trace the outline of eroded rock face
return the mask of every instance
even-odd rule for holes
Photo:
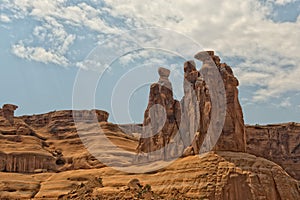
[[[245,144],[245,128],[242,109],[238,97],[238,91],[237,86],[238,88],[239,83],[237,79],[234,75],[232,70],[230,66],[225,63],[220,63],[220,59],[218,56],[212,55],[212,58],[220,73],[224,84],[226,96],[226,110],[225,121],[222,132],[218,141],[214,149],[217,150],[235,151],[240,152],[245,152],[246,145]]]
[[[0,144],[1,148],[0,153],[0,171],[8,172],[27,173],[36,173],[56,171],[72,169],[99,167],[104,166],[99,161],[91,156],[87,150],[83,151],[84,147],[78,135],[74,121],[74,112],[69,110],[63,111],[56,111],[44,114],[28,116],[13,117],[13,110],[17,107],[15,106],[5,105],[0,118]],[[80,117],[88,121],[91,120],[95,120],[101,122],[107,121],[108,117],[108,113],[100,110],[80,110],[75,112],[76,117]],[[72,149],[70,154],[66,154],[64,149]],[[7,118],[12,119],[13,123],[9,122]],[[75,153],[77,149],[79,153]],[[4,119],[4,113],[6,114]]]
[[[38,169],[46,171],[54,171],[56,170],[55,159],[54,157],[49,154],[50,155],[42,155],[38,153],[34,153],[18,152],[20,153],[15,152],[14,153],[4,154],[5,153],[0,153],[0,171],[7,172],[29,173],[32,173],[37,172]]]
[[[160,76],[158,83],[152,84],[150,88],[149,102],[146,110],[144,116],[143,128],[143,132],[139,142],[139,146],[137,148],[139,153],[144,152],[146,153],[155,152],[155,154],[166,159],[170,156],[169,152],[177,153],[178,151],[162,148],[174,140],[174,136],[178,133],[181,116],[180,109],[180,103],[176,100],[173,97],[172,85],[168,78],[170,71],[164,68],[159,68],[158,72]],[[176,148],[184,148],[180,144],[176,143]]]
[[[166,78],[170,75],[170,71],[160,68],[158,72],[160,76],[159,82],[151,85],[148,106],[144,117],[144,127],[148,127],[145,131],[152,134],[143,133],[149,138],[141,138],[138,152],[152,152],[164,148],[164,151],[168,151],[168,145],[171,141],[177,143],[176,153],[173,151],[165,152],[163,158],[167,158],[183,154],[186,155],[193,155],[203,151],[200,146],[205,145],[204,151],[208,151],[212,149],[219,150],[245,152],[245,136],[243,114],[238,98],[238,81],[235,77],[230,67],[225,63],[220,63],[220,58],[214,55],[213,51],[199,52],[195,57],[203,62],[202,70],[197,70],[196,65],[194,61],[188,61],[184,63],[184,80],[183,84],[184,90],[184,95],[180,103],[173,98],[171,82]],[[210,144],[210,140],[205,140],[208,132],[219,131],[214,126],[210,128],[209,126],[212,119],[213,106],[216,106],[214,111],[217,116],[219,111],[224,111],[223,116],[226,119],[222,127],[222,120],[217,118],[215,121],[220,124],[221,135],[216,144]],[[223,103],[217,102],[213,105],[212,97],[214,97],[221,92],[225,99]],[[150,111],[156,104],[161,105],[152,115]],[[167,119],[161,128],[158,124],[164,122],[165,111],[167,114]],[[220,91],[212,90],[216,87],[220,87]],[[215,80],[217,75],[220,80]],[[169,139],[176,138],[173,140]]]
[[[243,114],[238,98],[238,91],[237,86],[239,85],[238,81],[234,75],[232,69],[225,63],[221,63],[219,57],[215,55],[213,51],[208,51],[206,52],[200,52],[194,56],[203,62],[203,65],[199,72],[197,79],[185,78],[192,84],[191,88],[195,90],[192,92],[185,92],[185,95],[182,101],[193,99],[195,95],[197,100],[198,101],[192,100],[192,106],[187,106],[186,110],[191,113],[190,116],[194,117],[195,124],[199,118],[197,131],[192,145],[194,153],[198,153],[202,145],[208,145],[203,143],[204,139],[208,133],[212,115],[212,107],[215,106],[215,112],[222,112],[222,109],[226,108],[225,115],[225,120],[223,125],[222,132],[216,144],[212,144],[214,150],[245,152],[245,136]],[[223,102],[222,98],[216,99],[218,94],[215,92],[225,92],[224,97],[226,100]],[[218,125],[216,125],[211,127],[212,130],[210,136],[215,131]],[[224,90],[215,91],[213,90],[218,87],[224,87]],[[199,112],[195,115],[195,106],[199,106]],[[212,149],[212,145],[204,148],[204,150]],[[218,124],[219,122],[222,127],[222,122],[220,119],[216,119]],[[223,82],[219,84],[218,75]],[[212,97],[216,101],[213,106]],[[206,81],[208,81],[210,85],[208,85]]]
[[[247,153],[266,158],[275,162],[280,165],[293,177],[300,180],[300,124],[296,123],[285,123],[287,124],[268,125],[262,126],[258,125],[254,126],[246,126]]]
[[[230,199],[300,199],[300,182],[292,178],[293,172],[298,173],[299,166],[297,163],[299,159],[299,124],[294,123],[264,126],[247,126],[247,153],[224,151],[211,152],[197,156],[191,156],[180,158],[164,169],[148,174],[133,174],[117,171],[101,163],[88,152],[76,132],[68,131],[63,131],[58,134],[51,133],[48,124],[41,127],[31,126],[22,121],[23,117],[15,117],[13,126],[0,116],[0,144],[1,148],[0,159],[0,199],[36,199],[79,198],[109,199],[113,198],[128,199],[146,197],[152,199]],[[98,123],[108,138],[114,143],[134,155],[138,141],[124,134],[118,126],[107,122]],[[92,139],[98,134],[97,127],[86,129],[86,139]],[[73,124],[57,124],[60,130],[70,130]],[[144,187],[133,188],[139,183],[133,180],[133,187],[127,182],[134,179],[139,179]],[[283,166],[283,168],[274,163],[263,158],[257,157],[250,154],[255,154],[272,159]],[[59,121],[63,115],[64,110],[52,115]],[[178,139],[171,138],[170,143],[178,141],[183,147],[182,138]],[[21,141],[14,141],[17,134],[21,137]],[[99,177],[103,178],[103,186],[100,182]],[[185,149],[194,149],[191,145]],[[284,169],[286,169],[292,177],[288,175]]]
[[[160,199],[200,199],[223,200],[249,199],[252,200],[263,199],[267,200],[284,199],[298,200],[300,197],[300,182],[292,178],[278,165],[268,160],[245,153],[229,152],[221,152],[215,153],[211,152],[200,156],[191,156],[179,159],[174,162],[163,170],[155,172],[151,174],[135,174],[123,173],[108,167],[104,167],[100,169],[90,169],[53,173],[49,172],[43,175],[28,174],[6,173],[0,172],[0,199],[13,199],[17,198],[26,199],[125,199]],[[150,192],[150,198],[143,196]]]
[[[14,112],[18,107],[18,106],[11,104],[4,104],[2,108],[1,110],[0,108],[0,115],[1,115],[6,119],[10,122],[9,123],[13,124],[14,122]]]
[[[47,127],[50,131],[50,132],[57,133],[65,132],[70,131],[76,131],[76,129],[74,125],[74,118],[76,118],[88,121],[91,120],[98,120],[98,122],[107,122],[109,115],[106,111],[98,110],[80,110],[76,111],[68,110],[65,110],[61,111],[55,111],[44,114],[37,115],[25,116],[19,117],[28,125],[37,128]],[[65,129],[65,127],[68,127],[72,129]],[[97,119],[94,118],[96,117]]]

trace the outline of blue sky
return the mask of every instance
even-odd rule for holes
[[[14,103],[19,105],[16,115],[32,114],[72,108],[73,89],[79,70],[96,70],[92,66],[86,64],[86,60],[92,51],[108,40],[114,49],[123,48],[132,43],[125,44],[114,39],[130,30],[143,29],[150,27],[155,27],[162,31],[135,33],[133,39],[139,40],[145,45],[151,44],[153,48],[131,51],[115,59],[106,71],[104,64],[96,67],[103,75],[95,87],[95,107],[111,112],[111,121],[124,122],[141,122],[148,98],[149,83],[158,79],[156,70],[160,65],[172,69],[171,79],[176,96],[180,99],[182,95],[182,69],[184,60],[192,56],[197,51],[196,47],[188,48],[185,44],[192,41],[199,44],[199,50],[215,50],[222,60],[231,66],[240,81],[240,100],[242,104],[246,123],[261,124],[294,121],[300,121],[300,57],[300,16],[300,0],[247,0],[225,1],[220,0],[178,1],[165,0],[147,2],[128,0],[119,1],[107,0],[100,1],[64,0],[2,0],[0,4],[0,62],[0,103]],[[123,88],[127,84],[120,81],[129,81],[135,79],[145,83],[135,89],[129,97]],[[118,113],[118,107],[127,109],[130,117],[125,117],[126,113]],[[110,50],[99,52],[102,56],[109,55]],[[134,74],[126,75],[142,69],[139,75]]]

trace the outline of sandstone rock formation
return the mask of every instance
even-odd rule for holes
[[[14,112],[18,107],[18,106],[11,104],[4,104],[2,108],[1,110],[0,108],[0,116],[2,116],[6,119],[12,124],[14,123],[14,119],[13,121],[14,116]]]
[[[180,108],[180,103],[176,100],[173,97],[172,85],[168,78],[170,71],[164,68],[159,68],[158,72],[160,76],[158,83],[152,84],[150,88],[149,102],[146,110],[144,116],[144,120],[143,125],[144,129],[140,139],[139,145],[137,148],[139,153],[143,152],[151,154],[151,152],[159,152],[154,154],[159,154],[158,158],[162,158],[167,159],[173,151],[175,154],[179,151],[175,151],[165,148],[164,147],[171,142],[177,134],[179,130],[179,126],[181,117]],[[182,148],[179,143],[175,143],[177,148]],[[156,156],[153,157],[156,159]]]
[[[101,188],[103,187],[102,178],[98,177],[91,177],[87,178],[87,183],[82,183],[78,185],[71,191],[67,194],[63,195],[60,195],[58,199],[60,200],[69,199],[91,199],[92,197],[92,193],[95,188]]]
[[[194,56],[203,62],[202,68],[198,71],[197,70],[194,61],[187,61],[184,66],[185,75],[184,88],[184,96],[182,100],[183,113],[185,121],[181,126],[184,132],[193,136],[191,148],[192,153],[198,154],[202,145],[209,145],[203,148],[209,151],[213,147],[214,150],[232,151],[245,152],[245,136],[243,114],[238,98],[238,81],[235,77],[230,67],[225,63],[220,63],[220,58],[214,55],[214,51],[208,51],[206,52],[200,52]],[[212,118],[213,109],[217,112],[222,112],[226,107],[224,125],[222,125],[221,119],[216,119],[217,123],[215,127],[212,123],[210,136],[208,134]],[[209,137],[215,136],[211,133],[217,132],[218,126],[222,126],[222,132],[216,144],[204,144],[205,137]],[[221,98],[217,99],[218,93],[225,92],[224,96],[225,100]],[[216,88],[222,88],[219,91],[213,91]],[[220,76],[219,80],[224,82],[223,83],[219,83],[218,76]],[[224,86],[225,91],[221,90]],[[218,114],[213,117],[217,117]]]
[[[237,87],[239,83],[237,79],[234,75],[232,70],[230,66],[225,63],[220,63],[220,58],[214,55],[214,52],[211,51],[207,53],[210,55],[211,59],[206,59],[208,58],[203,59],[204,66],[209,64],[212,61],[218,69],[222,78],[224,84],[226,96],[226,112],[224,125],[219,139],[214,149],[217,150],[236,151],[241,152],[245,152],[246,145],[245,138],[245,129],[242,109],[238,97],[238,91]],[[199,55],[199,52],[195,57],[196,59]],[[208,54],[204,54],[204,58],[205,56]]]
[[[152,152],[162,148],[164,152],[160,159],[166,159],[180,155],[192,155],[197,154],[201,151],[220,150],[245,152],[245,135],[243,115],[241,107],[238,98],[238,81],[235,77],[230,67],[225,63],[220,63],[220,58],[214,55],[214,51],[196,53],[195,58],[201,60],[204,64],[199,72],[194,61],[188,61],[184,63],[184,80],[183,84],[184,90],[184,95],[180,103],[173,98],[172,87],[168,78],[170,71],[160,68],[158,72],[160,76],[158,83],[151,84],[148,107],[145,112],[144,120],[143,124],[145,128],[138,148],[139,153],[143,152],[147,153]],[[219,141],[212,133],[222,131]],[[215,99],[222,94],[226,100]],[[209,127],[213,116],[214,124]],[[170,145],[170,142],[176,143],[176,145]],[[155,110],[152,115],[151,109]],[[220,88],[218,91],[213,88]],[[221,117],[224,117],[223,123]],[[165,115],[167,116],[165,121]]]
[[[0,171],[8,172],[29,173],[37,173],[80,168],[102,167],[103,165],[96,159],[93,160],[91,155],[86,151],[82,151],[84,147],[77,133],[73,117],[73,111],[57,111],[39,115],[13,117],[13,111],[18,107],[13,105],[4,105],[2,111],[2,116],[0,116]],[[96,110],[89,111],[85,110],[80,111],[75,111],[78,116],[90,121],[95,116],[99,122],[106,122],[108,118],[108,113],[104,111]],[[75,155],[74,150],[69,153],[64,152],[65,148],[76,147],[77,144],[79,154]],[[70,140],[70,145],[63,144]]]
[[[47,126],[49,129],[53,129],[54,133],[55,132],[57,127],[62,126],[60,127],[73,126],[74,124],[74,117],[80,119],[86,120],[87,121],[92,120],[96,117],[99,122],[107,122],[109,115],[106,111],[98,110],[65,110],[63,111],[55,111],[44,114],[36,115],[24,116],[20,117],[25,123],[31,126],[36,128],[45,127]]]
[[[17,198],[24,199],[49,199],[66,198],[70,197],[80,199],[98,199],[142,199],[143,195],[147,193],[151,198],[166,199],[201,199],[224,200],[249,199],[251,200],[262,199],[270,200],[277,199],[285,199],[298,200],[300,196],[300,182],[295,180],[286,174],[282,168],[270,161],[246,153],[228,152],[223,152],[215,153],[211,152],[200,156],[191,156],[184,158],[180,158],[171,165],[159,171],[148,174],[132,174],[116,171],[108,167],[104,167],[99,169],[72,170],[56,173],[30,174],[4,173],[0,171],[0,199],[13,199]],[[139,179],[139,186],[130,188],[128,182],[134,179]],[[103,185],[98,181],[100,176],[103,181]]]
[[[139,195],[148,194],[151,198],[166,199],[193,199],[197,198],[208,199],[251,199],[300,199],[300,183],[287,174],[280,166],[268,160],[245,153],[223,152],[213,152],[199,156],[191,156],[179,159],[167,168],[148,174],[130,174],[116,171],[102,164],[86,150],[77,134],[73,129],[73,123],[60,123],[51,121],[69,121],[68,112],[58,111],[52,113],[50,118],[49,114],[20,117],[15,117],[13,126],[0,116],[0,144],[1,148],[0,169],[0,199],[54,199],[72,196],[72,198],[80,197],[109,199],[113,197],[121,199],[144,197]],[[299,124],[287,124],[263,126],[247,126],[247,152],[272,159],[281,164],[294,177],[299,176],[298,163]],[[105,122],[99,123],[106,135],[112,142],[128,151],[134,152],[139,141],[127,135],[123,134],[118,126]],[[128,182],[136,178],[140,180],[140,184],[144,186],[140,190],[128,189]],[[92,177],[101,177],[103,181],[103,187],[94,183]],[[85,131],[90,136],[95,135],[95,130],[89,129]],[[151,187],[151,191],[145,193],[144,188],[148,183]],[[21,141],[14,140],[19,129],[20,135]],[[57,125],[58,132],[52,132],[53,123]],[[48,117],[48,121],[43,126],[39,123]]]
[[[285,124],[279,124],[260,126],[261,125],[250,126],[246,126],[246,135],[247,147],[246,151],[248,153],[268,159],[280,165],[293,177],[300,180],[300,123],[287,123]]]

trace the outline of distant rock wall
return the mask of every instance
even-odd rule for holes
[[[247,145],[246,152],[258,156],[263,157],[276,163],[280,165],[293,177],[300,180],[300,123],[287,123],[285,124],[279,124],[260,126],[261,125],[251,126],[246,126],[246,137]]]
[[[36,127],[38,128],[47,126],[54,131],[58,130],[60,126],[61,127],[66,126],[70,126],[74,125],[74,117],[79,118],[81,118],[85,120],[93,120],[96,115],[98,121],[101,122],[107,122],[109,115],[106,111],[98,110],[80,110],[76,111],[68,110],[64,110],[62,111],[55,111],[44,114],[25,116],[19,117],[27,124],[31,126]]]

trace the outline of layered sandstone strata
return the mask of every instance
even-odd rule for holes
[[[293,177],[300,180],[300,123],[286,123],[284,124],[262,125],[249,126],[251,125],[246,126],[247,153],[266,158],[266,159],[271,160],[280,165]]]

